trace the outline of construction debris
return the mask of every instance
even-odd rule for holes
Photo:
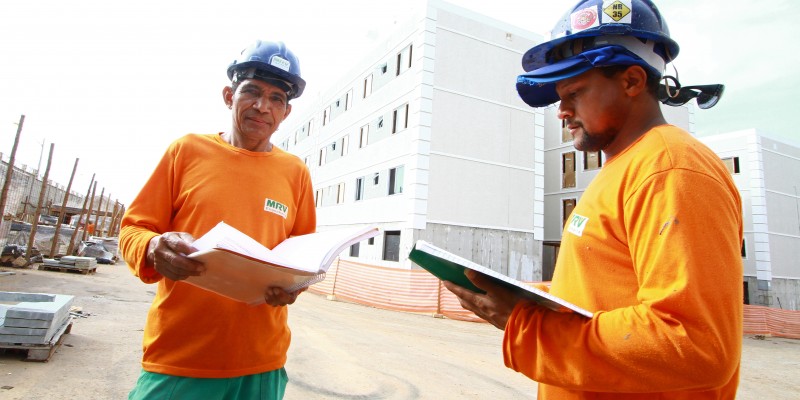
[[[79,245],[77,253],[80,256],[93,257],[101,264],[115,264],[117,260],[116,254],[109,250],[110,246],[116,253],[117,247],[116,242],[111,240],[105,240],[101,238],[92,237],[90,240],[82,241]]]
[[[4,246],[1,256],[0,257],[0,265],[18,268],[23,268],[28,266],[33,263],[42,262],[42,257],[38,249],[34,247],[31,252],[31,259],[29,262],[26,256],[26,246],[20,245],[11,244]]]

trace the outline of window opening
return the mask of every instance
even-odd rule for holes
[[[389,174],[389,195],[400,194],[403,192],[403,183],[404,167],[400,166],[395,168],[390,169]]]
[[[359,201],[363,199],[364,191],[364,177],[360,177],[356,179],[356,184],[355,201]]]
[[[583,152],[584,158],[584,170],[593,170],[598,169],[602,167],[602,157],[600,151],[596,152]]]
[[[562,226],[566,226],[567,222],[575,207],[577,202],[577,200],[573,198],[569,199],[562,199],[562,207],[563,211],[562,218]]]
[[[723,158],[722,160],[728,170],[731,174],[739,174],[740,172],[739,157],[726,157],[728,158]]]
[[[385,231],[384,235],[384,239],[383,260],[388,261],[399,261],[400,237],[400,231]]]
[[[568,152],[562,154],[562,188],[572,188],[576,187],[575,170],[575,152]]]
[[[572,141],[573,140],[569,130],[566,125],[566,120],[561,120],[561,130],[562,134],[561,139],[562,143],[567,143]]]

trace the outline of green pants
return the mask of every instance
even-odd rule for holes
[[[168,375],[148,372],[143,370],[134,388],[129,394],[128,400],[194,400],[198,399],[207,400],[278,400],[283,399],[288,379],[285,368],[263,373],[231,378],[193,378]]]

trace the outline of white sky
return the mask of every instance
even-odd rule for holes
[[[66,187],[76,158],[81,158],[72,190],[85,194],[93,172],[97,174],[98,188],[127,205],[133,199],[170,142],[187,132],[206,133],[230,128],[229,112],[221,100],[221,90],[228,82],[224,71],[238,52],[254,39],[283,40],[299,56],[308,93],[325,90],[367,51],[394,22],[403,18],[419,0],[381,0],[187,1],[30,0],[5,3],[0,14],[0,150],[8,159],[21,113],[26,116],[15,164],[36,168],[41,156],[41,171],[45,169],[50,143],[55,143],[50,178]],[[681,50],[675,64],[683,84],[725,83],[726,91],[717,107],[695,112],[696,131],[701,135],[756,128],[793,143],[800,143],[800,135],[791,116],[800,104],[793,95],[800,87],[797,69],[800,64],[800,49],[795,38],[800,37],[800,7],[790,0],[660,0],[658,4]],[[576,0],[525,1],[521,0],[450,0],[454,4],[543,35]],[[303,97],[294,104],[298,112]]]

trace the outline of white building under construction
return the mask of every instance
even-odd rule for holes
[[[515,278],[530,280],[541,279],[541,256],[544,222],[543,193],[544,176],[543,143],[545,135],[543,113],[524,104],[515,90],[516,77],[522,72],[520,61],[523,53],[542,40],[538,35],[443,2],[430,1],[425,9],[404,23],[399,23],[384,46],[373,49],[337,86],[312,102],[320,106],[304,113],[296,109],[273,138],[273,142],[304,159],[310,169],[315,188],[320,228],[378,223],[383,235],[350,248],[350,256],[371,264],[412,269],[413,265],[406,257],[416,239],[423,239]]]

